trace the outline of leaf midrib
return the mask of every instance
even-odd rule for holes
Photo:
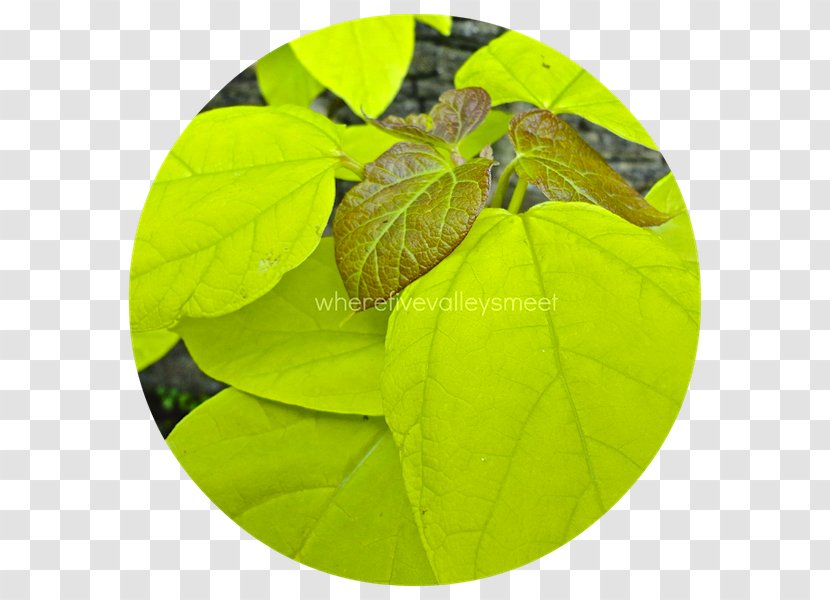
[[[358,246],[352,252],[359,250],[363,253],[363,258],[360,264],[360,268],[356,270],[357,280],[355,286],[355,291],[359,296],[366,265],[369,259],[375,252],[378,245],[395,225],[398,221],[430,188],[447,175],[453,177],[453,191],[458,182],[454,169],[448,167],[445,163],[439,170],[419,172],[398,180],[393,183],[382,187],[371,195],[361,199],[361,204],[373,199],[395,187],[417,178],[430,177],[425,184],[412,194],[410,199],[400,206],[370,220],[374,221],[383,216],[395,215],[389,222],[378,234],[374,235],[368,249],[364,246]],[[431,158],[441,159],[443,164],[443,157],[435,155],[422,151],[420,153]],[[404,231],[402,237],[405,244],[406,224],[403,223]],[[356,228],[350,231],[350,238],[358,229]],[[451,192],[446,203],[450,204]],[[400,278],[400,267],[397,272]]]
[[[591,459],[583,426],[567,379],[560,351],[560,341],[550,311],[543,311],[557,367],[557,374],[550,380],[529,409],[522,423],[521,431],[523,432],[529,423],[533,414],[541,403],[546,400],[547,394],[558,379],[564,386],[569,405],[573,416],[589,475],[590,481],[589,485],[593,485],[600,506],[605,513],[605,505],[598,487],[596,473]],[[512,449],[511,456],[500,482],[496,498],[491,504],[491,509],[481,531],[476,547],[476,553],[473,565],[474,572],[478,574],[478,564],[483,537],[493,517],[505,485],[513,466],[515,454],[521,442],[521,432]],[[546,288],[540,262],[536,253],[526,217],[520,215],[524,236],[527,241],[528,253],[534,268],[535,278],[541,297],[551,297]]]

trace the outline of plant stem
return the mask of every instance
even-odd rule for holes
[[[509,163],[508,163],[499,179],[491,205],[494,208],[501,208],[503,205],[503,200],[511,177],[515,170],[516,159],[515,158]]]
[[[341,165],[345,168],[349,170],[357,175],[361,181],[365,178],[365,170],[363,165],[350,157],[346,155],[341,155]]]
[[[508,209],[512,214],[517,214],[521,206],[528,184],[526,180],[519,178],[510,201]]]

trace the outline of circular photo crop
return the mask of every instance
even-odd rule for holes
[[[677,417],[691,376],[700,324],[699,266],[691,223],[677,183],[646,130],[614,95],[584,69],[550,47],[521,34],[480,22],[434,15],[398,15],[356,20],[311,33],[271,52],[225,87],[190,124],[172,148],[155,178],[139,223],[131,266],[130,315],[135,357],[152,414],[184,469],[215,504],[249,533],[285,556],[335,575],[384,584],[429,585],[473,580],[519,567],[562,546],[603,516],[631,487],[653,459]]]

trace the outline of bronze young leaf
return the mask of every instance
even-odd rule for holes
[[[393,146],[376,161],[366,165],[365,179],[347,193],[336,212],[333,227],[336,261],[347,291],[351,297],[360,299],[362,308],[368,308],[389,298],[435,266],[457,246],[468,232],[488,197],[493,160],[478,158],[459,165],[430,145],[402,142]]]
[[[428,114],[409,115],[405,118],[390,116],[381,121],[371,121],[376,125],[403,139],[444,147],[456,148],[459,142],[481,124],[489,113],[491,102],[488,94],[483,88],[472,87],[446,91],[439,97],[439,101]]]
[[[508,133],[517,153],[516,169],[520,177],[539,188],[549,200],[562,201],[582,201],[598,205],[639,226],[655,226],[664,223],[673,216],[662,212],[652,206],[564,121],[548,110],[538,109],[516,115],[511,121]]]
[[[397,138],[418,143],[424,143],[437,146],[448,147],[447,143],[443,139],[436,136],[429,132],[432,127],[432,121],[430,115],[422,114],[412,114],[405,117],[400,117],[391,115],[381,120],[374,120],[370,122],[376,126]]]
[[[433,108],[430,113],[433,125],[431,133],[445,140],[454,146],[463,138],[479,126],[484,120],[490,110],[491,102],[489,94],[483,88],[471,87],[458,90],[450,90],[444,93],[439,97],[439,101]]]

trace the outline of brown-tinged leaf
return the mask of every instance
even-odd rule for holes
[[[433,108],[430,113],[433,125],[430,133],[445,140],[454,146],[463,138],[479,126],[484,120],[490,109],[491,103],[489,94],[483,88],[471,87],[467,88],[446,91],[439,97],[439,101]]]
[[[402,142],[395,145],[373,162],[366,165],[365,179],[347,193],[336,212],[333,226],[336,261],[347,291],[352,297],[361,299],[364,309],[386,300],[432,268],[452,251],[466,235],[488,197],[492,160],[477,158],[459,165],[430,145]]]
[[[516,169],[520,176],[540,189],[552,201],[581,201],[598,205],[639,226],[655,226],[666,222],[672,215],[664,213],[653,207],[624,179],[606,163],[602,157],[586,143],[572,127],[549,111],[538,109],[515,115],[509,126],[509,136],[516,150],[517,160]]]
[[[422,113],[411,114],[404,117],[390,116],[385,119],[387,122],[399,123],[414,127],[424,131],[431,129],[432,125],[432,121],[430,115]]]
[[[418,143],[423,143],[447,147],[446,141],[428,132],[432,127],[432,122],[430,116],[426,114],[411,114],[404,118],[396,116],[389,116],[381,120],[375,120],[369,121],[374,125],[391,134],[401,139]]]
[[[461,140],[479,126],[485,119],[490,109],[490,97],[483,88],[471,87],[462,89],[450,90],[443,93],[429,114],[413,114],[404,118],[393,116],[380,120],[370,121],[375,125],[405,140],[442,147],[456,148]]]

